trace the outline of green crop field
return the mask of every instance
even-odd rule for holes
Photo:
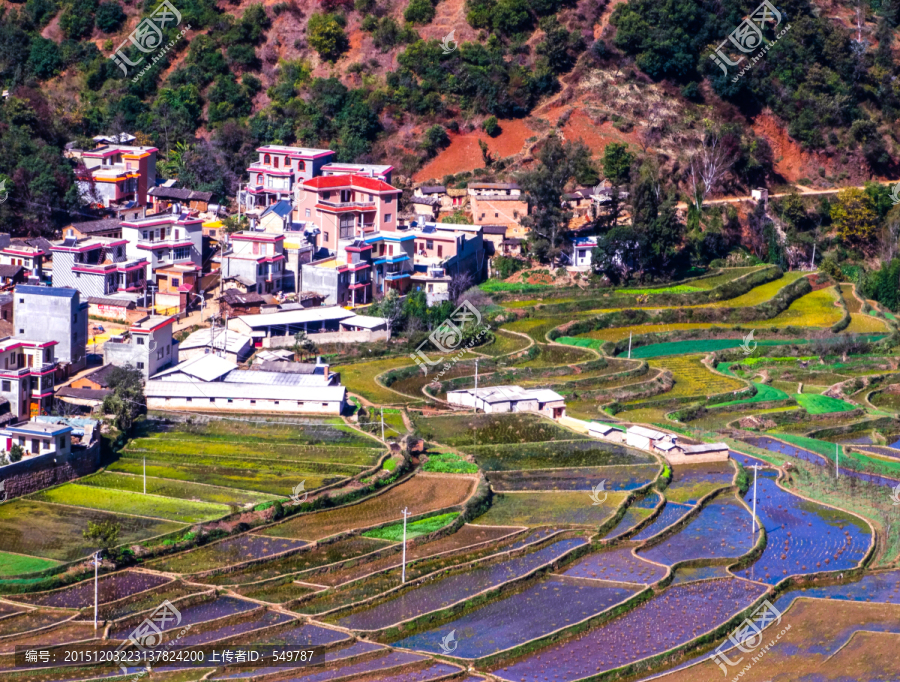
[[[421,519],[407,524],[406,535],[407,540],[434,532],[450,524],[460,515],[457,511]],[[378,529],[365,532],[361,535],[366,537],[396,542],[403,542],[404,530],[402,522]]]
[[[251,444],[211,441],[200,439],[148,438],[137,438],[130,443],[125,450],[129,453],[167,454],[176,455],[179,459],[200,460],[206,456],[238,459],[291,461],[298,462],[315,462],[344,465],[371,466],[378,458],[383,449],[373,440],[365,440],[367,447],[350,447],[342,445],[329,446],[325,445],[294,445],[257,441]]]
[[[177,459],[170,460],[162,457],[148,457],[146,461],[146,472],[148,476],[234,488],[285,497],[289,496],[293,487],[302,480],[306,480],[305,488],[309,490],[338,481],[349,474],[339,469],[330,475],[326,471],[314,472],[302,464],[298,464],[244,460],[213,460],[207,463],[190,462],[179,464]],[[138,454],[120,459],[109,466],[107,471],[142,475],[144,468],[143,460]]]
[[[399,394],[383,386],[376,381],[376,377],[390,370],[415,364],[407,355],[403,356],[337,366],[332,367],[332,371],[341,373],[341,381],[350,393],[357,394],[374,403],[388,405],[416,402],[417,399]],[[426,350],[426,355],[433,360],[439,357],[439,353],[432,353]]]
[[[627,492],[608,492],[604,501],[600,504],[595,504],[589,492],[570,492],[504,493],[495,496],[490,510],[472,522],[476,524],[520,526],[565,526],[598,527],[611,517],[617,508],[627,497]]]
[[[148,476],[146,490],[150,494],[224,505],[253,505],[279,498],[280,496],[245,491],[229,488]],[[94,486],[100,489],[114,489],[133,492],[143,493],[144,476],[109,472],[103,472],[99,474],[78,479],[78,483],[85,486]]]
[[[171,498],[157,495],[137,493],[109,488],[101,490],[94,486],[87,486],[76,483],[69,483],[64,485],[34,494],[33,498],[40,501],[76,506],[121,514],[124,513],[186,523],[195,523],[215,519],[231,513],[230,507],[226,505]]]
[[[784,400],[790,399],[790,395],[779,389],[765,384],[757,383],[752,384],[757,388],[757,392],[755,396],[743,400],[731,401],[724,403],[717,403],[716,406],[732,406]]]
[[[478,446],[465,446],[465,450],[473,455],[480,466],[487,471],[498,471],[621,465],[648,464],[656,462],[651,455],[617,444],[590,439],[584,440],[541,442]]]
[[[519,364],[514,365],[517,368],[546,368],[585,362],[592,359],[596,356],[589,352],[574,347],[570,347],[555,345],[539,344],[539,355],[535,358]]]
[[[559,426],[551,420],[534,415],[514,413],[510,414],[497,414],[459,415],[430,417],[414,416],[415,426],[420,435],[427,440],[453,446],[468,445],[479,445],[560,440],[587,439],[587,436],[581,435]]]
[[[460,456],[454,453],[437,454],[428,455],[428,459],[422,467],[424,471],[440,473],[457,473],[470,474],[478,472],[478,466],[466,461]]]
[[[783,277],[778,279],[756,287],[744,294],[733,299],[722,301],[715,303],[715,307],[749,307],[758,305],[766,302],[772,299],[781,289],[804,276],[805,273],[798,271],[786,272]]]
[[[59,562],[54,560],[44,558],[14,554],[7,552],[0,552],[0,577],[8,577],[38,572],[50,568],[59,564]]]
[[[573,319],[573,315],[569,315],[562,317],[538,317],[526,318],[505,324],[502,328],[525,334],[538,343],[547,343],[546,335],[550,330]]]
[[[675,380],[675,385],[671,391],[658,397],[663,398],[669,398],[693,396],[706,396],[734,391],[739,391],[745,388],[745,383],[734,378],[716,374],[708,370],[700,361],[700,357],[696,356],[678,357],[673,356],[659,359],[652,359],[648,362],[652,368],[665,369],[671,371]],[[627,404],[636,404],[644,401],[638,400]]]
[[[93,509],[51,504],[28,498],[20,498],[0,505],[0,547],[7,551],[62,561],[70,561],[82,558],[97,549],[94,543],[83,538],[82,533],[87,527],[88,520],[95,523],[110,521],[120,525],[119,542],[125,546],[159,535],[170,533],[186,527],[183,523],[112,513]],[[94,488],[92,492],[94,497],[101,497]]]
[[[495,340],[492,344],[476,347],[478,352],[492,357],[496,357],[516,352],[527,348],[529,344],[528,338],[500,329],[495,332]]]
[[[808,394],[796,394],[793,396],[797,401],[799,405],[805,409],[811,414],[819,414],[843,412],[855,410],[856,406],[841,400],[824,395]]]

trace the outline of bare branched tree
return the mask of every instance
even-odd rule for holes
[[[701,138],[697,147],[690,157],[689,171],[693,200],[698,211],[702,209],[703,203],[708,194],[716,189],[730,169],[734,162],[733,156],[723,148],[718,131],[710,129]]]

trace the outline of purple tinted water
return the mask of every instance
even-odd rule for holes
[[[753,565],[735,574],[754,580],[774,584],[791,575],[856,567],[870,545],[871,534],[863,522],[848,514],[803,500],[779,488],[775,481],[776,473],[760,472],[757,485],[758,489],[757,513],[767,533],[767,545],[762,555]],[[753,489],[752,484],[747,494],[747,504],[753,506]]]
[[[734,497],[724,496],[716,499],[711,502],[679,532],[651,548],[638,550],[639,555],[660,563],[671,565],[678,562],[693,559],[716,558],[737,558],[748,552],[753,546],[751,531],[751,518],[749,513]]]
[[[693,506],[667,502],[660,514],[648,525],[630,539],[638,541],[644,540],[653,537],[664,529],[676,522],[691,510]]]
[[[859,601],[894,604],[900,604],[900,571],[891,571],[867,574],[858,581],[853,583],[800,589],[785,593],[776,603],[776,607],[781,611],[785,610],[797,597],[804,597],[830,599],[846,601]]]
[[[191,606],[178,608],[181,615],[181,620],[178,624],[173,620],[165,625],[161,630],[168,631],[182,628],[186,626],[240,613],[257,608],[258,604],[230,597],[220,597],[214,600]],[[126,639],[135,626],[133,625],[110,633],[110,639]]]
[[[501,491],[518,490],[576,490],[591,491],[602,480],[606,481],[605,489],[610,491],[633,490],[645,485],[654,479],[659,469],[657,464],[649,465],[584,467],[576,468],[517,471],[494,471],[486,473],[495,490]]]
[[[457,644],[452,656],[464,658],[477,658],[510,648],[591,617],[624,600],[640,589],[570,582],[557,576],[542,580],[525,590],[477,609],[438,628],[417,634],[396,642],[395,646],[438,654],[442,652],[442,642],[452,631]]]
[[[747,607],[764,592],[764,587],[743,580],[725,579],[670,587],[659,595],[605,624],[580,636],[546,648],[512,665],[490,671],[503,679],[519,682],[568,682],[613,669],[668,650],[697,637],[729,619],[733,614]]]
[[[362,630],[376,630],[442,608],[488,589],[522,576],[587,542],[582,537],[560,540],[534,552],[480,568],[419,585],[397,597],[368,609],[347,616],[337,621],[340,626]]]
[[[683,568],[677,570],[671,585],[675,585],[702,580],[718,578],[726,578],[730,577],[725,566],[707,566],[709,567]]]
[[[665,575],[667,569],[634,556],[630,548],[619,548],[611,551],[599,552],[583,557],[562,574],[571,577],[649,584],[657,581]]]
[[[188,646],[199,645],[217,641],[262,628],[276,625],[290,621],[291,617],[281,613],[266,611],[250,620],[224,625],[218,628],[194,634],[189,633],[179,640],[179,646]]]
[[[386,650],[384,646],[369,642],[357,641],[350,645],[339,649],[328,650],[322,653],[314,653],[313,658],[305,662],[298,662],[294,664],[278,666],[269,666],[261,668],[246,668],[232,673],[211,678],[215,680],[223,680],[249,678],[279,672],[283,673],[291,669],[298,669],[320,664],[350,659],[379,650]]]
[[[822,466],[831,466],[831,462],[824,457],[812,451],[782,442],[766,436],[745,436],[743,440],[757,447],[781,454],[790,456]],[[864,473],[842,468],[841,475],[852,477],[866,482],[894,488],[900,481],[875,474]]]
[[[382,677],[380,682],[426,682],[441,678],[452,673],[461,671],[459,667],[450,665],[445,663],[438,663],[421,670],[403,673]]]
[[[615,527],[606,537],[610,539],[615,538],[627,533],[647,519],[648,515],[645,510],[651,510],[656,508],[660,504],[661,496],[655,492],[651,492],[639,500],[631,504],[619,522]]]
[[[123,598],[171,582],[172,578],[146,573],[126,571],[101,577],[98,581],[98,597],[101,604]],[[16,600],[43,606],[70,608],[83,608],[94,604],[94,583],[92,579],[53,592],[16,596]]]
[[[375,674],[380,671],[424,660],[424,656],[403,652],[390,652],[381,657],[343,666],[339,668],[328,670],[283,680],[282,682],[324,682],[339,677],[347,677],[351,675],[361,676]]]

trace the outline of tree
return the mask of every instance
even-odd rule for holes
[[[435,9],[432,0],[410,0],[409,4],[404,12],[404,20],[411,23],[427,24],[431,22],[435,15]]]
[[[303,360],[304,356],[316,355],[318,351],[317,345],[308,337],[306,333],[302,331],[298,331],[294,336],[295,342],[293,346],[293,351],[296,357],[299,361]]]
[[[734,155],[729,153],[721,143],[718,131],[710,129],[703,134],[690,158],[689,168],[692,196],[697,212],[701,211],[704,200],[710,192],[714,191],[734,163]]]
[[[450,141],[445,128],[439,124],[435,124],[429,128],[425,133],[422,147],[426,152],[430,156],[434,155],[441,149],[448,145]]]
[[[606,145],[602,162],[603,174],[613,187],[618,187],[628,183],[630,179],[631,167],[634,162],[635,158],[634,154],[630,153],[626,144],[614,143]]]
[[[111,393],[104,399],[102,407],[105,414],[110,414],[114,416],[116,427],[124,432],[130,429],[138,415],[144,412],[146,408],[146,402],[143,387],[143,375],[141,371],[128,365],[123,367],[115,367],[110,373],[107,380]]]
[[[349,42],[336,16],[331,14],[313,13],[308,22],[307,29],[308,42],[319,54],[321,58],[327,61],[335,61],[349,48]]]
[[[101,2],[97,9],[95,17],[95,22],[98,28],[105,33],[112,33],[118,30],[127,17],[119,2]]]
[[[95,543],[102,549],[107,550],[118,543],[121,525],[109,520],[96,523],[88,520],[87,527],[83,532],[84,539]]]
[[[375,307],[374,314],[383,318],[387,321],[388,328],[392,330],[398,327],[403,317],[404,303],[399,296],[395,289],[390,289],[379,303]]]
[[[873,208],[871,199],[864,191],[857,188],[848,188],[839,192],[835,202],[831,208],[831,217],[838,239],[849,245],[864,245],[869,243],[875,235],[877,230],[877,214]]]
[[[540,257],[555,262],[563,251],[565,234],[572,214],[561,200],[567,184],[575,178],[584,165],[590,165],[590,150],[582,143],[562,142],[556,137],[550,137],[537,154],[537,168],[518,175],[518,181],[528,200],[529,215],[521,219],[522,224],[531,230],[529,241],[531,250]]]
[[[487,134],[492,137],[497,137],[502,131],[496,116],[490,116],[484,120],[482,127]]]
[[[60,48],[54,41],[39,37],[32,42],[29,58],[29,62],[36,76],[41,79],[46,79],[55,76],[61,69],[63,64]]]
[[[20,461],[24,455],[24,449],[18,444],[13,444],[10,449],[8,453],[8,457],[10,462],[12,463]]]

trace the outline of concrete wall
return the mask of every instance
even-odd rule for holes
[[[201,412],[238,412],[242,413],[253,412],[269,413],[273,412],[286,413],[330,414],[335,415],[342,414],[345,403],[336,401],[323,402],[261,399],[234,399],[230,401],[223,398],[217,398],[215,403],[210,403],[209,399],[199,398],[191,400],[187,398],[152,398],[147,398],[147,405],[149,409],[163,409],[194,410]]]
[[[88,337],[88,303],[82,303],[80,295],[64,296],[49,295],[49,287],[47,293],[35,294],[14,292],[14,335],[31,340],[42,341],[55,340],[59,342],[55,349],[55,356],[60,362],[71,363],[73,371],[79,371],[86,366],[86,345]]]
[[[327,305],[336,305],[338,301],[339,290],[338,285],[338,281],[339,273],[334,268],[318,268],[313,265],[303,264],[301,268],[302,291],[309,291],[318,293],[326,297],[324,303]]]
[[[694,464],[727,461],[729,458],[729,453],[727,449],[726,450],[695,455],[686,455],[681,451],[669,453],[664,455],[667,461],[672,464]]]
[[[386,330],[376,331],[350,331],[315,333],[308,335],[315,343],[364,343],[380,341],[386,341],[390,339],[390,331]],[[262,340],[262,348],[292,348],[296,341],[293,336],[280,336],[278,337],[267,337]]]
[[[96,441],[88,448],[74,446],[71,455],[56,457],[52,452],[15,463],[0,467],[0,479],[4,482],[7,499],[24,495],[92,473],[100,467],[100,442]]]
[[[172,342],[171,333],[172,326],[168,325],[168,334],[162,334],[163,330],[158,330],[155,335],[155,342],[148,345],[140,345],[135,343],[133,337],[130,342],[122,343],[117,343],[110,341],[104,342],[104,363],[119,366],[129,365],[138,369],[142,372],[145,380],[168,367],[178,363],[178,344]]]

